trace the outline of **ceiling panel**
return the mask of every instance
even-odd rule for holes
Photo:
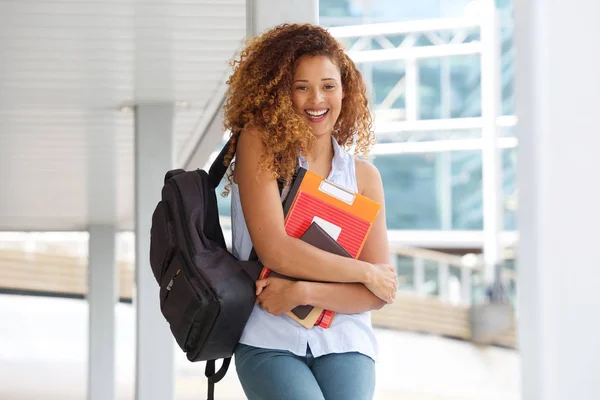
[[[121,229],[133,229],[134,117],[130,109],[122,106],[145,102],[177,103],[173,129],[178,153],[186,146],[192,133],[203,128],[199,124],[210,102],[220,100],[215,94],[230,72],[229,62],[241,45],[245,32],[245,1],[241,0],[59,0],[0,0],[0,180],[3,184],[0,194],[0,230],[84,230],[88,220],[88,185],[94,185],[94,179],[90,175],[90,151],[96,159],[116,162],[117,211]],[[109,153],[90,148],[90,135],[106,135],[114,136],[115,145]]]

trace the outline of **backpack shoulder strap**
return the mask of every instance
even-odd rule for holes
[[[219,382],[225,375],[227,371],[231,361],[231,357],[229,357],[224,359],[221,367],[218,372],[215,372],[215,360],[209,360],[206,362],[205,375],[208,379],[208,389],[207,400],[214,400],[214,387],[215,383]]]
[[[258,264],[262,265],[259,260],[258,256],[254,248],[255,247],[252,247],[248,261],[260,262]],[[277,182],[280,196],[282,195],[284,187],[284,181],[278,178]],[[300,168],[301,167],[297,166],[293,175],[291,185],[293,185],[298,177],[298,175],[300,171]],[[285,204],[287,199],[290,195],[290,193],[288,193],[285,199],[282,199],[282,204]],[[286,211],[284,207],[284,214],[287,214],[287,209]]]
[[[213,162],[210,168],[208,173],[211,184],[213,188],[217,188],[219,184],[225,175],[227,168],[224,163],[224,159],[228,152],[233,138],[230,138],[219,153],[216,158]],[[235,148],[234,153],[235,155]]]
[[[225,175],[227,168],[224,164],[225,157],[229,150],[233,138],[230,138],[219,153],[213,162],[210,168],[208,173],[209,177],[212,187],[216,188]],[[248,261],[258,261],[258,257],[253,247]],[[283,191],[284,187],[284,182],[278,178],[277,184],[278,183],[279,194],[281,195]],[[299,165],[297,165],[293,176],[292,183],[296,178],[300,169]],[[235,155],[235,148],[233,153]]]

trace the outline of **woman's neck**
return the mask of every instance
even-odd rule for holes
[[[329,173],[331,168],[331,161],[334,155],[334,151],[331,136],[329,135],[324,135],[317,138],[309,153],[307,154],[306,159],[309,165],[309,168],[319,174],[326,177]]]

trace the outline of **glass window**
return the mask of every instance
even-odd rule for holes
[[[457,151],[450,152],[415,154],[404,154],[377,156],[374,161],[382,176],[386,199],[386,213],[388,229],[411,230],[483,230],[482,162],[481,151]],[[516,149],[506,149],[501,152],[503,168],[504,215],[505,229],[516,230],[516,202],[515,183]]]
[[[452,152],[452,228],[458,230],[483,230],[482,166],[481,151],[465,151],[463,152]],[[515,180],[516,158],[516,149],[505,149],[500,152],[503,169],[503,177],[504,211],[504,229],[509,230],[516,230],[516,184]]]
[[[480,151],[462,151],[451,153],[452,199],[452,228],[458,230],[483,230],[482,185],[482,160]]]
[[[413,230],[417,229],[434,230],[440,229],[440,224],[437,205],[437,197],[435,175],[435,156],[431,154],[402,154],[404,155],[379,156],[374,159],[374,163],[381,173],[384,185],[386,202],[386,213],[388,229],[402,229]]]
[[[326,26],[331,26],[330,22],[344,18],[349,19],[354,17],[356,23],[368,23],[446,18],[456,18],[463,17],[474,2],[473,0],[422,0],[418,1],[410,0],[320,0],[319,4],[321,23]],[[512,7],[512,0],[496,0],[497,7],[502,10],[510,11]]]
[[[517,196],[516,175],[517,161],[517,149],[515,148],[503,150],[502,154],[503,174],[504,209],[504,226],[505,230],[513,231],[517,230],[517,209],[518,205]]]
[[[419,119],[436,119],[443,118],[442,101],[441,63],[441,59],[426,59],[418,61],[419,77]]]
[[[362,10],[358,2],[349,0],[319,0],[319,12],[321,18],[328,18],[351,17],[359,17],[363,15]]]
[[[450,67],[451,109],[451,118],[457,118],[477,117],[481,116],[481,104],[480,65],[481,61],[479,55],[471,55],[469,56],[462,56],[450,57]]]
[[[403,91],[399,96],[394,96],[393,90],[405,75],[405,66],[403,61],[389,61],[388,62],[364,63],[359,66],[367,85],[371,92],[371,101],[376,109],[384,108],[405,109],[405,99]],[[401,119],[405,119],[403,115]]]
[[[502,115],[512,115],[515,113],[514,106],[513,87],[514,75],[514,48],[512,40],[513,32],[512,21],[510,18],[501,28],[501,60],[500,69],[502,89]]]

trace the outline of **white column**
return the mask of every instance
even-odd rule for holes
[[[500,44],[499,37],[500,33],[497,12],[495,6],[495,0],[482,0],[481,5],[481,40],[482,44],[481,65],[481,97],[483,124],[482,135],[483,146],[482,153],[483,226],[484,230],[484,260],[485,264],[484,279],[488,285],[494,280],[494,266],[502,261],[500,234],[503,230],[503,208],[502,173],[497,140],[498,135],[497,118],[500,114],[501,91],[500,76]]]
[[[247,27],[248,37],[259,34],[270,28],[283,23],[307,23],[318,24],[319,18],[319,0],[247,0]]]
[[[519,142],[518,157],[519,220],[520,240],[517,257],[518,284],[519,344],[522,362],[522,398],[547,400],[600,399],[600,330],[598,284],[600,280],[600,265],[598,247],[600,223],[600,193],[597,176],[600,166],[600,130],[599,126],[600,82],[599,24],[600,4],[597,0],[515,0],[516,87],[515,92]]]
[[[173,169],[174,161],[173,125],[174,113],[174,104],[137,105],[135,115],[135,198],[136,282],[135,299],[137,324],[136,329],[137,342],[136,375],[136,400],[169,400],[174,398],[174,340],[167,323],[160,311],[159,300],[159,287],[152,273],[149,263],[149,245],[152,214],[160,198],[164,175],[168,170]]]
[[[116,229],[114,225],[96,225],[89,226],[89,258],[88,281],[89,324],[88,400],[116,400],[116,370],[115,341],[116,333],[115,306],[118,299],[118,288],[115,245],[116,235]]]
[[[109,125],[105,128],[92,129],[88,132],[87,151],[87,177],[89,249],[88,260],[88,290],[87,299],[89,307],[88,322],[88,400],[116,400],[115,307],[118,297],[115,238],[117,217],[116,202],[117,159],[115,127]]]

